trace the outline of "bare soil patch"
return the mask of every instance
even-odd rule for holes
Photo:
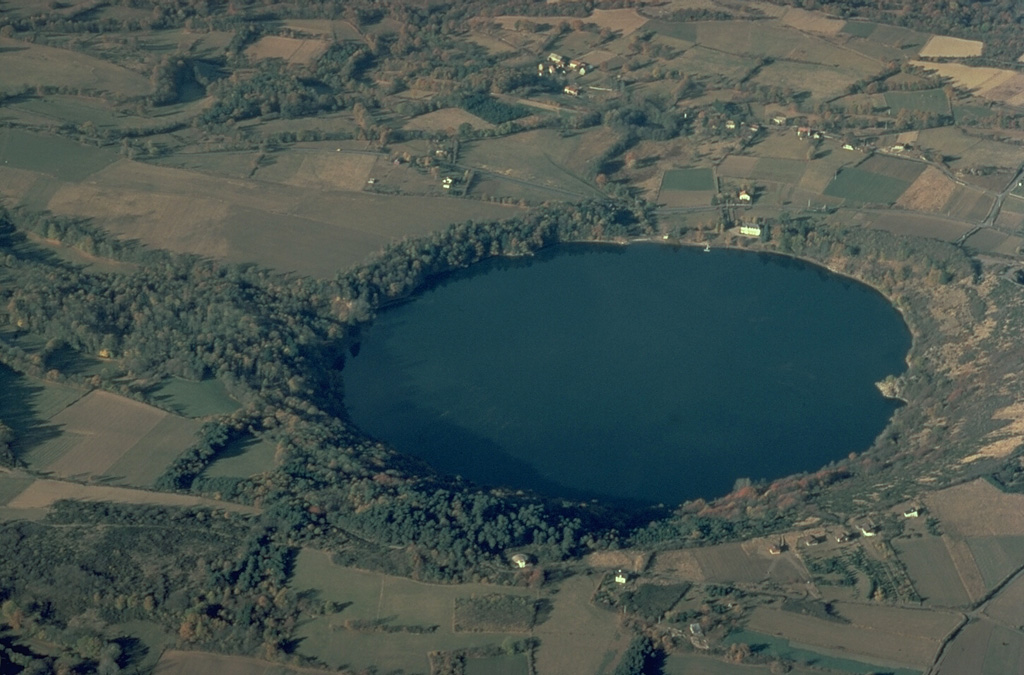
[[[937,35],[933,35],[919,52],[919,56],[925,58],[961,58],[981,56],[983,51],[984,43],[980,41]]]

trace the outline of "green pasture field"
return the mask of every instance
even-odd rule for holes
[[[607,129],[596,128],[578,133],[564,134],[548,129],[540,129],[504,137],[476,141],[464,144],[460,156],[460,164],[498,174],[507,178],[529,182],[537,187],[568,191],[562,198],[570,198],[573,193],[581,197],[598,195],[598,191],[589,176],[595,168],[592,163],[618,140],[614,132]]]
[[[751,175],[753,180],[763,180],[795,184],[799,183],[808,165],[806,161],[795,159],[765,157],[758,160]]]
[[[823,64],[786,61],[776,61],[760,69],[751,82],[758,85],[786,87],[797,93],[805,92],[809,94],[811,103],[818,101],[832,100],[845,94],[850,84],[871,74],[877,69],[877,63],[865,57],[854,58],[850,55],[837,55],[836,62]],[[867,70],[870,63],[872,70]]]
[[[212,463],[203,471],[203,477],[214,478],[218,477],[237,478],[244,478],[273,469],[275,465],[276,446],[274,442],[264,439],[257,440],[251,438],[232,443],[223,449]]]
[[[0,507],[4,506],[12,499],[22,492],[37,479],[32,476],[21,476],[6,474],[0,474]]]
[[[697,72],[709,75],[719,75],[728,79],[737,79],[746,75],[755,66],[755,60],[751,57],[722,52],[702,46],[698,44],[677,57],[664,61],[664,67],[672,69],[678,69],[682,72]]]
[[[886,104],[896,111],[901,110],[919,111],[938,114],[950,114],[950,106],[948,98],[943,89],[933,89],[918,91],[889,91],[884,94]]]
[[[866,675],[877,673],[881,671],[893,675],[920,675],[921,671],[904,668],[881,668],[877,665],[852,659],[835,657],[793,645],[786,639],[746,630],[740,630],[729,634],[722,642],[727,645],[736,644],[747,644],[758,654],[790,660],[819,669]]]
[[[983,120],[993,116],[993,111],[986,106],[966,104],[962,105],[953,104],[952,111],[956,125],[968,124],[972,122]]]
[[[168,416],[151,431],[143,437],[117,461],[104,471],[105,479],[111,484],[122,484],[143,487],[152,487],[167,468],[182,452],[194,442],[198,424],[175,416]]]
[[[110,94],[125,98],[144,96],[153,90],[148,77],[121,66],[85,53],[12,38],[0,37],[0,50],[3,54],[3,66],[0,70],[0,90],[15,91],[27,87],[33,90],[40,86],[62,88],[93,94]],[[5,11],[10,3],[5,3]]]
[[[870,36],[870,40],[908,51],[912,51],[915,55],[928,40],[931,35],[900,27],[884,24],[876,24],[876,28]]]
[[[981,573],[987,590],[993,588],[1010,574],[1024,565],[1024,536],[988,536],[967,538],[967,543],[974,557],[976,563]]]
[[[47,423],[49,419],[84,396],[86,392],[76,388],[35,379],[20,374],[4,365],[0,365],[0,420],[12,430],[15,436],[14,449],[19,455],[33,446],[59,436],[60,431]]]
[[[824,190],[824,195],[839,197],[852,201],[867,203],[889,204],[896,201],[899,197],[909,186],[911,182],[869,172],[855,167],[850,167],[841,170],[833,181]]]
[[[933,535],[920,538],[906,539],[894,539],[892,544],[912,581],[916,590],[926,604],[933,606],[954,607],[970,604],[970,599],[961,581],[957,570],[942,539]]]
[[[878,27],[878,24],[864,21],[847,21],[841,30],[842,33],[862,38],[867,38],[873,34]]]
[[[223,383],[216,378],[195,382],[171,376],[149,395],[161,407],[186,417],[199,418],[210,416],[230,414],[241,407],[239,403],[229,395]]]
[[[0,159],[12,167],[47,174],[65,181],[79,181],[111,164],[119,158],[114,151],[84,145],[59,137],[32,133],[15,129],[6,129],[0,132]]]
[[[666,171],[663,177],[661,187],[662,191],[714,191],[716,188],[713,168],[692,168],[690,169],[674,169]]]
[[[106,626],[106,634],[112,638],[128,635],[138,639],[146,649],[145,654],[142,659],[131,664],[141,672],[145,672],[156,665],[164,651],[175,644],[175,638],[169,634],[157,623],[144,620],[136,620],[123,623]],[[222,671],[217,675],[225,675]]]
[[[982,253],[1010,255],[1014,255],[1016,248],[1019,244],[1020,238],[1008,235],[1002,232],[993,229],[983,228],[969,237],[964,243],[965,248]]]
[[[529,675],[529,665],[525,655],[518,654],[498,657],[478,658],[470,658],[465,661],[465,675]]]
[[[256,151],[244,150],[242,151],[206,152],[202,153],[177,153],[164,156],[147,162],[154,165],[168,167],[238,179],[249,178],[260,154]],[[260,162],[261,172],[264,162],[270,165],[279,163],[278,154],[265,158]],[[296,157],[296,164],[301,160]]]
[[[696,654],[672,653],[664,660],[663,675],[691,675],[699,673],[701,675],[773,675],[773,670],[769,664],[736,664],[710,657]],[[796,665],[786,672],[795,675],[821,675],[822,671],[815,668],[809,669]]]
[[[889,156],[876,154],[870,157],[855,168],[859,170],[890,177],[898,180],[905,181],[910,184],[920,176],[928,166],[924,163],[894,158]]]
[[[651,31],[669,37],[688,42],[695,43],[698,41],[698,24],[690,22],[672,22],[652,20],[643,25],[643,30]]]

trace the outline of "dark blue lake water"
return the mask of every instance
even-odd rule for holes
[[[447,278],[406,303],[384,310],[363,336],[359,351],[345,366],[346,403],[353,421],[365,431],[408,454],[424,458],[438,470],[483,484],[528,489],[553,496],[675,504],[687,499],[723,495],[742,477],[769,479],[817,469],[854,451],[864,451],[884,428],[897,404],[882,397],[873,382],[903,371],[911,337],[900,315],[874,290],[811,265],[778,256],[726,250],[679,249],[660,245],[565,245],[526,260],[486,262]]]

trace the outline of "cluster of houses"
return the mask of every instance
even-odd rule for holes
[[[567,74],[572,73],[580,75],[585,75],[588,69],[588,65],[583,61],[576,59],[569,59],[556,53],[552,53],[547,57],[547,61],[538,64],[538,75],[543,76],[546,74],[552,75],[557,74]]]

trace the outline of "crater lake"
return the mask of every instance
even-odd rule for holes
[[[903,372],[912,337],[898,312],[874,289],[811,264],[780,256],[736,250],[710,250],[641,243],[627,246],[566,244],[525,259],[493,259],[438,280],[411,298],[383,310],[363,332],[344,369],[346,407],[353,422],[368,434],[432,465],[436,470],[484,485],[529,490],[555,497],[672,505],[697,497],[712,498],[729,492],[739,478],[770,479],[819,468],[852,452],[867,450],[899,404],[882,396],[874,382]]]

